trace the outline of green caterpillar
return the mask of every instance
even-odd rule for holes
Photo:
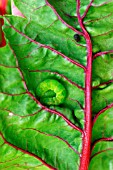
[[[59,105],[63,103],[67,95],[67,92],[64,86],[58,81],[54,79],[47,79],[45,80],[39,84],[36,90],[36,94],[42,103],[46,105]]]

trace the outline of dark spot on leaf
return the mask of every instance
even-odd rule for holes
[[[78,42],[80,41],[80,36],[77,34],[75,34],[74,37],[75,41]]]

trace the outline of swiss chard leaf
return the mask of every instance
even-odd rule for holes
[[[7,142],[5,140],[2,135],[1,137],[0,135],[0,169],[5,169],[9,170],[14,169],[18,170],[23,169],[21,170],[28,169],[41,170],[49,170],[49,168],[47,166],[43,165],[41,161],[37,160],[34,156],[29,153],[26,152],[20,149],[20,150]]]
[[[78,170],[94,170],[97,168],[100,170],[110,170],[113,165],[112,152],[113,154],[113,131],[112,127],[113,113],[113,47],[112,39],[113,39],[112,21],[113,1],[106,2],[105,0],[98,1],[80,0],[75,1],[73,0],[64,1],[44,0],[29,1],[23,0],[14,0],[14,4],[18,8],[20,16],[12,15],[4,15],[4,25],[3,29],[6,39],[6,46],[0,49],[0,110],[1,154],[1,165],[0,169],[8,168],[29,169],[41,169]]]

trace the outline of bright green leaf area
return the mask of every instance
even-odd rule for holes
[[[32,153],[40,157],[44,160],[49,164],[54,166],[55,167],[60,169],[64,169],[68,166],[69,168],[74,169],[75,167],[78,168],[79,159],[79,155],[70,148],[66,142],[58,137],[56,136],[65,136],[67,142],[68,140],[72,142],[71,146],[75,140],[75,146],[81,142],[79,137],[81,133],[77,132],[75,134],[75,130],[66,125],[66,122],[54,114],[50,115],[51,114],[44,111],[41,111],[40,113],[33,116],[28,116],[24,118],[18,117],[20,116],[13,115],[8,112],[4,111],[1,111],[1,119],[4,123],[0,122],[1,126],[1,130],[8,142],[12,143],[20,148],[24,149],[22,150],[27,150]],[[61,164],[62,160],[65,163]],[[52,130],[53,132],[55,134],[52,134]],[[70,138],[71,135],[71,140]],[[78,140],[77,138],[78,135]]]
[[[7,66],[10,67],[16,67],[16,60],[13,54],[13,51],[11,51],[9,45],[5,45],[7,46],[0,48],[0,65],[3,65],[7,67]]]
[[[1,82],[0,86],[1,86],[0,92],[3,92],[13,94],[17,94],[23,92],[25,92],[24,86],[22,82],[22,79],[17,68],[7,68],[6,70],[6,67],[2,66],[0,68],[0,74],[1,72],[0,79],[0,84]],[[15,78],[16,76],[16,80]]]
[[[99,116],[95,123],[93,128],[93,132],[92,139],[93,141],[101,138],[113,137],[113,128],[112,123],[113,125],[113,108],[111,108],[107,110]]]
[[[92,158],[89,166],[89,170],[96,170],[94,169],[103,170],[111,170],[113,166],[113,147],[111,150],[107,150],[98,154]]]
[[[94,59],[93,63],[92,78],[94,82],[99,81],[98,85],[102,83],[106,82],[113,79],[113,54],[108,54],[100,56],[95,59]]]
[[[93,155],[106,150],[111,150],[109,149],[113,150],[113,141],[101,141],[97,142],[92,151],[92,157]]]
[[[39,130],[39,131],[44,133],[44,132],[49,135],[59,136],[59,137],[64,139],[65,141],[69,142],[72,147],[79,151],[81,150],[81,143],[80,145],[81,140],[80,136],[80,132],[75,131],[75,130],[68,126],[66,122],[61,118],[58,116],[54,114],[49,114],[51,113],[41,110],[43,111],[38,112],[38,114],[31,115],[29,116],[25,116],[23,117],[20,115],[13,114],[12,112],[8,111],[7,115],[2,115],[4,112],[5,111],[1,110],[1,119],[3,120],[3,124],[1,121],[1,129],[4,130],[4,127],[7,131],[9,129],[7,128],[10,123],[13,125],[13,124],[17,126],[17,122],[18,122],[18,126],[20,126],[20,127],[25,129],[28,128]],[[17,128],[19,131],[19,127]],[[4,126],[6,125],[7,127]],[[13,131],[12,127],[11,128]],[[10,135],[9,138],[11,137]]]
[[[92,97],[93,95],[93,99],[92,101],[93,109],[92,107],[93,111],[93,114],[99,113],[98,112],[109,104],[111,104],[113,101],[113,96],[112,98],[113,94],[113,83],[110,83],[110,84],[106,86],[101,89],[100,88],[98,89],[93,90]]]
[[[105,1],[97,1],[103,5],[94,6],[92,5],[88,12],[88,13],[84,20],[84,23],[88,31],[91,35],[91,37],[93,44],[93,51],[94,53],[99,51],[103,51],[112,50],[113,48],[113,30],[113,24],[112,20],[113,12],[113,1],[108,1],[108,3]],[[94,3],[96,3],[95,1]],[[105,2],[107,3],[104,3]]]
[[[95,114],[102,109],[107,105],[113,102],[113,83],[106,84],[102,86],[101,84],[104,83],[108,82],[109,80],[113,80],[113,57],[112,59],[113,54],[106,54],[108,55],[103,55],[96,58],[93,62],[92,79],[92,85],[95,86],[97,85],[98,87],[92,91],[92,108],[93,114]]]
[[[93,0],[93,4],[92,2],[93,6],[97,7],[101,5],[106,3],[106,4],[110,2],[111,1],[101,0],[97,1],[99,0],[95,0],[94,2]]]
[[[32,156],[29,155],[23,152],[18,150],[11,146],[5,143],[4,142],[4,141],[0,135],[0,169],[3,170],[5,169],[10,170],[23,170],[27,169],[34,170],[48,170],[50,169],[45,166],[37,159]]]
[[[25,116],[35,114],[33,113],[38,113],[38,111],[42,108],[33,100],[32,100],[30,96],[26,94],[22,94],[13,96],[11,95],[0,93],[0,98],[1,100],[0,105],[0,109],[3,109],[8,110],[14,114],[21,116]]]

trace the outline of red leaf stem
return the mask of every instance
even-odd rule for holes
[[[80,164],[80,170],[88,170],[89,162],[90,158],[91,136],[92,130],[91,111],[92,113],[91,108],[91,96],[92,82],[91,84],[92,78],[92,45],[90,37],[84,26],[82,18],[80,15],[80,0],[77,0],[77,11],[78,21],[80,25],[83,32],[84,38],[86,39],[87,49],[87,67],[86,71],[85,88],[85,126],[84,130],[83,143],[82,154]]]

